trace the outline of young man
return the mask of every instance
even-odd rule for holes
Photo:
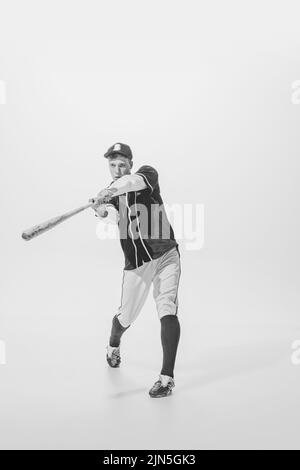
[[[138,316],[147,298],[151,286],[153,283],[153,294],[161,327],[161,338],[163,353],[163,359],[162,368],[158,379],[149,392],[151,397],[156,398],[168,396],[174,387],[174,369],[177,349],[180,336],[180,326],[178,318],[178,289],[181,270],[179,248],[174,236],[173,230],[168,220],[160,193],[157,170],[150,166],[144,165],[135,173],[131,173],[133,164],[131,149],[127,144],[115,143],[103,156],[108,159],[109,168],[113,181],[109,186],[98,193],[97,197],[90,200],[98,217],[106,218],[110,209],[117,211],[121,245],[125,256],[125,266],[123,270],[123,277],[121,303],[117,313],[113,318],[110,338],[106,356],[108,364],[114,368],[119,367],[121,361],[120,354],[120,343],[121,337]]]

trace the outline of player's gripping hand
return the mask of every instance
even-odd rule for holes
[[[89,203],[90,202],[94,202],[96,206],[102,204],[108,203],[112,198],[114,194],[117,190],[116,188],[105,188],[99,192],[95,198],[90,199]]]
[[[99,217],[103,218],[107,217],[108,213],[107,208],[106,210],[106,205],[101,203],[94,198],[90,198],[92,199],[89,199],[89,203],[93,203],[94,204],[90,207],[95,211],[95,215]]]
[[[102,218],[106,218],[108,216],[108,212],[106,208],[106,205],[101,205],[95,210],[96,214],[95,215]]]
[[[95,198],[93,198],[89,199],[89,203],[93,203],[92,208],[93,209],[98,212],[99,210],[99,216],[103,211],[104,213],[105,208],[101,208],[101,206],[105,205],[105,203],[109,201],[111,197],[111,196],[108,190],[107,189],[103,189],[105,190],[100,191]]]
[[[105,188],[99,192],[95,198],[88,199],[90,203],[93,202],[92,209],[94,209],[96,213],[95,215],[103,218],[107,217],[108,213],[108,212],[105,205],[107,203],[112,199],[113,195],[116,190]]]

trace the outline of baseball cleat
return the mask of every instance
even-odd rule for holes
[[[158,398],[165,397],[171,394],[172,393],[172,389],[175,387],[175,383],[172,377],[168,377],[168,381],[164,380],[160,374],[158,382],[157,380],[151,389],[150,389],[149,393],[150,397],[154,398]]]
[[[119,366],[121,362],[120,351],[120,347],[115,347],[107,346],[107,352],[106,357],[107,361],[110,366],[110,367],[115,368],[119,367]]]

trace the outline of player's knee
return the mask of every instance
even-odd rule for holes
[[[159,316],[159,320],[161,320],[166,317],[172,317],[177,318],[177,316],[178,318],[177,313],[170,314],[169,312],[166,312],[160,315]]]
[[[164,316],[171,315],[177,315],[178,308],[178,304],[174,302],[169,301],[168,303],[162,304],[157,306],[158,315],[159,319],[163,318]]]
[[[131,324],[130,322],[126,321],[127,320],[121,317],[123,316],[119,315],[115,315],[113,319],[113,322],[117,324],[121,330],[124,329],[124,330],[128,328]]]

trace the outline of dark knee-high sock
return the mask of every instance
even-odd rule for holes
[[[116,314],[113,318],[112,322],[111,337],[110,335],[109,345],[112,347],[116,347],[120,346],[120,340],[123,333],[128,329],[130,325],[127,327],[123,327],[120,323],[117,317],[117,315]]]
[[[174,377],[174,369],[177,350],[178,345],[180,336],[180,324],[177,315],[167,315],[161,318],[161,340],[163,351],[163,363],[161,371],[161,374],[171,376],[169,377]]]

